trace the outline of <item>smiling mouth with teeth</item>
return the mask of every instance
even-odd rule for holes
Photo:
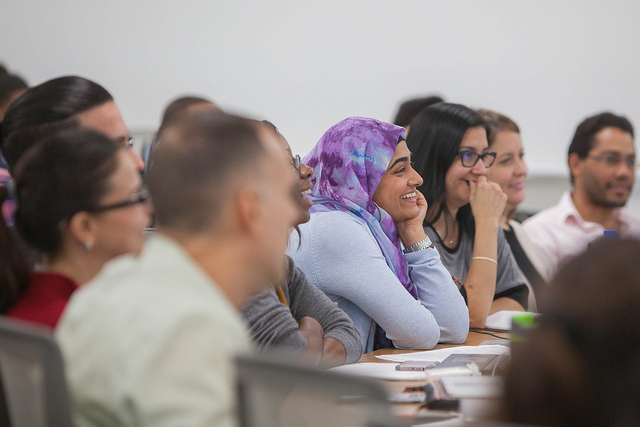
[[[416,192],[411,192],[413,193],[408,193],[401,196],[399,197],[403,199],[414,198],[416,197]]]
[[[309,189],[301,191],[301,196],[303,196],[307,194],[311,194],[311,188],[309,188]]]

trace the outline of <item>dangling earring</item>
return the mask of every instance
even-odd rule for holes
[[[92,248],[93,247],[93,243],[90,241],[88,240],[83,243],[83,247],[85,252],[89,252]]]

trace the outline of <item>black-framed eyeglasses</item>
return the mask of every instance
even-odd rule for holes
[[[134,205],[148,202],[150,198],[150,195],[147,188],[143,187],[137,192],[126,199],[121,201],[108,204],[91,208],[85,210],[89,212],[96,213],[103,212],[111,210],[118,209]]]
[[[294,155],[292,161],[294,168],[298,171],[300,171],[301,163],[301,158],[298,154]]]
[[[631,156],[624,158],[623,156],[612,154],[604,154],[596,156],[588,156],[586,157],[603,163],[610,167],[616,167],[622,163],[623,163],[630,169],[636,169],[637,165],[635,156]]]
[[[477,163],[479,159],[482,159],[484,166],[488,168],[492,166],[496,158],[497,153],[495,152],[489,151],[482,154],[479,154],[474,151],[468,150],[462,150],[458,152],[458,154],[464,167],[470,168],[474,167]]]

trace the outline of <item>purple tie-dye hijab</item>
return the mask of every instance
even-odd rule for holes
[[[314,169],[312,195],[313,205],[310,212],[316,212],[336,210],[354,214],[365,223],[373,234],[384,256],[389,267],[412,296],[417,299],[417,290],[408,275],[408,266],[405,258],[400,249],[400,242],[396,225],[390,215],[376,206],[372,199],[374,193],[394,154],[400,137],[404,138],[404,129],[400,127],[369,118],[352,117],[339,122],[328,130],[305,158],[304,163]]]

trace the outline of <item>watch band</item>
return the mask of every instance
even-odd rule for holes
[[[407,254],[415,252],[434,247],[431,241],[427,235],[423,240],[403,250],[403,254]]]

